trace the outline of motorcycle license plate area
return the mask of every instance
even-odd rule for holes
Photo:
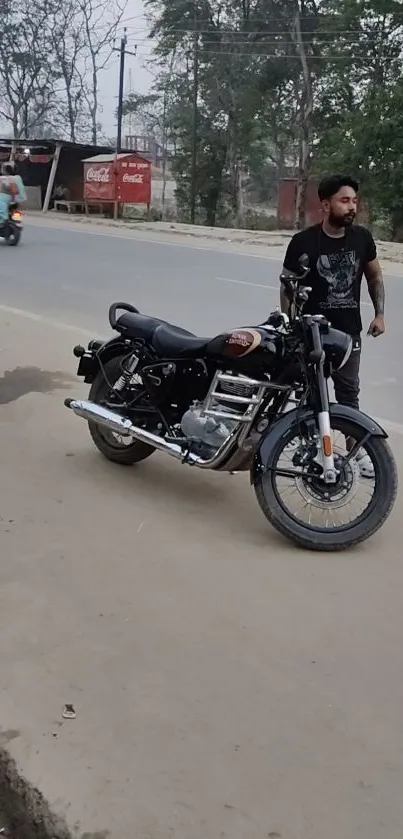
[[[87,379],[92,383],[93,378],[96,373],[97,367],[94,357],[90,354],[84,354],[80,359],[78,364],[77,375],[87,381]]]

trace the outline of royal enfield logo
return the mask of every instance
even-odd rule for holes
[[[249,354],[261,344],[261,335],[255,330],[251,329],[251,330],[242,329],[240,330],[235,330],[228,334],[226,342],[227,346],[227,350],[226,354],[230,356],[242,357]]]
[[[135,174],[131,174],[125,173],[122,179],[124,184],[125,183],[130,183],[143,184],[144,182],[144,175],[139,173]]]
[[[228,344],[235,344],[247,348],[252,344],[254,336],[248,332],[244,332],[238,331],[240,332],[234,332],[229,338]]]
[[[110,171],[108,167],[93,168],[91,167],[87,170],[86,177],[87,182],[94,182],[109,183],[110,179]]]

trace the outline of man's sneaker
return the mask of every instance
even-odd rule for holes
[[[370,478],[374,478],[375,474],[373,465],[372,461],[369,456],[362,447],[358,452],[356,457],[356,461],[359,467],[361,477]]]

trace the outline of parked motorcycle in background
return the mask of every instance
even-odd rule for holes
[[[109,460],[126,465],[138,463],[152,455],[155,450],[163,451],[187,465],[224,472],[250,471],[251,482],[264,515],[277,530],[302,548],[337,552],[366,540],[382,526],[393,508],[397,490],[397,469],[383,429],[363,412],[329,402],[327,381],[332,370],[341,369],[352,351],[352,339],[331,326],[324,317],[300,314],[311,289],[303,285],[309,269],[303,265],[301,275],[281,274],[281,279],[291,302],[290,318],[276,310],[261,325],[230,330],[211,339],[201,338],[161,320],[143,315],[129,303],[114,303],[109,310],[109,322],[118,335],[107,342],[92,340],[86,348],[75,346],[74,355],[79,358],[78,375],[91,385],[89,400],[65,399],[65,405],[87,421],[94,444]],[[363,448],[374,466],[374,479],[361,478],[356,456]],[[297,392],[298,404],[290,411],[290,397]]]

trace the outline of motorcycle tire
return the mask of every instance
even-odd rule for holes
[[[19,228],[15,228],[11,234],[6,238],[6,244],[9,246],[16,246],[19,244],[21,236],[21,231]]]
[[[396,463],[390,448],[385,438],[371,436],[365,443],[365,449],[373,462],[375,477],[375,487],[373,497],[362,515],[347,524],[331,529],[317,528],[294,517],[281,501],[276,483],[276,466],[284,449],[295,439],[298,431],[298,422],[294,421],[270,453],[269,462],[264,464],[266,470],[255,480],[255,490],[258,502],[265,516],[274,528],[301,548],[316,551],[334,552],[348,549],[365,541],[377,532],[388,518],[393,508],[397,493],[398,479]],[[332,430],[341,432],[344,437],[351,437],[358,442],[364,439],[365,431],[359,424],[339,418],[332,418]]]
[[[140,441],[135,440],[129,444],[119,444],[117,438],[111,437],[117,443],[108,441],[106,429],[90,421],[88,424],[91,437],[98,450],[109,460],[120,465],[130,466],[140,462],[151,456],[155,452],[154,448]],[[104,366],[106,377],[102,371],[97,374],[91,387],[88,399],[100,405],[104,404],[110,392],[110,387],[108,383],[115,384],[122,372],[121,366],[122,358],[118,357],[107,362]]]

